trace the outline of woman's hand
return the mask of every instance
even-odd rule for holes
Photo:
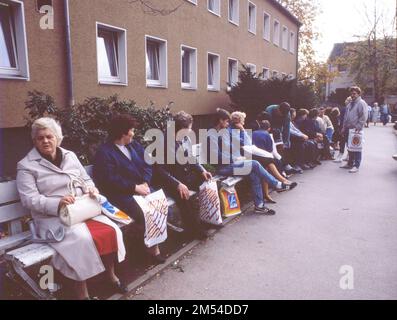
[[[236,129],[238,129],[244,131],[245,130],[243,124],[242,123],[239,123],[235,124]]]
[[[146,196],[150,194],[151,192],[149,186],[148,187],[147,183],[143,183],[145,184],[137,185],[136,185],[135,189],[135,193],[142,196]]]
[[[210,172],[206,171],[205,170],[202,174],[203,178],[207,181],[211,180],[212,178],[212,174]]]
[[[88,190],[89,196],[92,198],[96,198],[99,194],[99,190],[95,187],[89,187]]]
[[[185,200],[189,200],[190,196],[189,190],[187,186],[181,183],[180,183],[177,188],[178,191],[180,195],[181,199]]]
[[[67,195],[69,196],[65,196],[60,200],[58,208],[60,209],[64,207],[65,206],[72,204],[76,203],[75,202],[75,197],[71,195]]]

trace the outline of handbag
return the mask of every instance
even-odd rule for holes
[[[217,226],[223,223],[220,206],[220,202],[217,185],[216,181],[213,180],[209,182],[205,182],[200,186],[200,190],[198,196],[200,212],[200,216],[201,220],[207,223]]]
[[[93,218],[101,214],[102,208],[98,200],[92,198],[87,194],[80,196],[76,196],[76,188],[81,187],[84,193],[88,192],[88,188],[83,180],[76,178],[72,178],[68,185],[69,190],[71,195],[75,197],[75,202],[61,208],[59,214],[60,219],[63,224],[69,227]]]
[[[236,190],[234,186],[229,186],[223,185],[219,191],[222,209],[223,216],[227,218],[228,217],[230,217],[238,215],[242,213],[240,201]]]

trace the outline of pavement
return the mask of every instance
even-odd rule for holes
[[[331,161],[324,162],[322,166],[292,178],[300,184],[296,189],[290,192],[273,196],[279,204],[271,206],[278,212],[274,217],[261,216],[248,212],[187,253],[176,262],[155,276],[144,286],[130,293],[127,299],[144,300],[217,299],[244,300],[271,299],[344,299],[397,299],[397,165],[391,156],[397,153],[397,140],[392,127],[371,127],[365,131],[365,145],[362,168],[358,174],[350,174]]]

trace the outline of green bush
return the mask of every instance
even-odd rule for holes
[[[261,79],[262,74],[257,75],[250,72],[249,68],[243,65],[243,69],[239,73],[239,81],[228,93],[232,103],[232,107],[237,110],[247,113],[248,118],[252,120],[269,105],[278,104],[285,101],[290,103],[292,107],[299,109],[302,108],[310,108],[316,105],[316,100],[313,86],[300,83],[295,79],[290,79],[287,77],[280,79],[276,78],[265,80]]]
[[[87,165],[91,163],[98,147],[107,140],[107,128],[110,120],[114,114],[128,114],[134,117],[138,123],[138,127],[135,133],[135,139],[145,145],[149,142],[143,139],[145,133],[148,129],[157,128],[164,131],[167,125],[167,121],[172,119],[172,115],[168,107],[158,109],[152,104],[147,107],[139,107],[133,100],[119,100],[118,96],[114,95],[106,98],[92,97],[86,99],[81,103],[71,107],[59,108],[57,107],[53,98],[45,93],[37,91],[27,93],[29,97],[25,103],[29,116],[26,120],[28,128],[32,126],[33,121],[44,116],[48,116],[53,118],[60,122],[63,132],[65,138],[63,144],[65,148],[72,150],[76,153],[83,164]]]

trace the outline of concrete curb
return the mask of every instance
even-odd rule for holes
[[[199,240],[195,240],[188,244],[177,252],[170,256],[164,264],[158,265],[152,269],[151,269],[143,275],[131,283],[127,286],[129,293],[123,295],[118,293],[111,296],[106,300],[121,300],[125,298],[135,291],[139,288],[143,286],[159,274],[163,272],[178,260],[179,260],[183,257],[190,251],[202,243],[203,242]],[[247,212],[252,206],[252,202],[251,202],[243,206],[241,214],[224,220],[224,227],[225,227],[232,222]],[[209,236],[212,236],[223,229],[214,230],[209,230]]]

